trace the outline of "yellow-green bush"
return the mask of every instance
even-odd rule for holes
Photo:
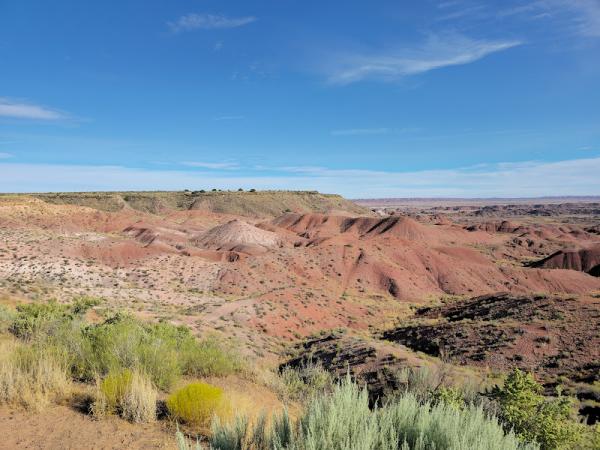
[[[213,416],[223,410],[225,406],[225,401],[222,389],[205,383],[198,382],[192,383],[173,393],[167,400],[167,407],[171,416],[177,420],[180,420],[194,427],[200,427],[204,428],[209,427]]]
[[[125,419],[134,422],[148,422],[153,421],[156,417],[156,407],[157,393],[148,377],[136,371],[126,369],[119,372],[115,372],[111,373],[100,382],[97,397],[93,407],[93,413],[97,416],[102,416],[108,414],[118,414]]]
[[[102,396],[102,400],[107,413],[116,413],[122,399],[123,399],[131,384],[132,378],[132,370],[126,369],[121,371],[109,373],[100,383],[99,389]]]

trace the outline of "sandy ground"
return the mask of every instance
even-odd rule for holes
[[[53,406],[39,413],[16,410],[3,406],[0,410],[0,449],[35,449],[54,450],[113,449],[117,450],[132,449],[176,449],[174,434],[162,423],[144,425],[132,424],[114,417],[101,420],[95,420],[67,406]]]

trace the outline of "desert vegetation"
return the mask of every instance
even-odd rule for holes
[[[340,381],[328,395],[312,397],[300,417],[293,421],[285,411],[270,418],[263,416],[252,422],[246,417],[239,417],[226,425],[215,419],[208,445],[215,450],[276,449],[354,449],[358,450],[381,449],[526,449],[597,448],[599,434],[570,419],[566,401],[561,400],[547,400],[535,397],[540,388],[531,375],[516,371],[510,374],[503,387],[496,387],[493,395],[499,402],[476,401],[466,402],[460,389],[438,388],[429,391],[429,398],[423,396],[424,390],[409,387],[376,407],[370,407],[367,391],[353,382],[349,376]],[[181,450],[192,446],[179,431],[177,437]],[[410,377],[426,379],[428,375],[415,373]],[[515,399],[520,398],[518,409]],[[498,411],[498,417],[492,411]]]
[[[96,323],[90,323],[85,317],[86,312],[98,303],[98,299],[82,297],[67,305],[55,302],[22,304],[13,312],[5,308],[2,314],[2,327],[5,331],[0,342],[0,402],[40,409],[52,402],[67,398],[75,383],[96,385],[89,411],[97,417],[116,414],[132,422],[149,422],[155,419],[159,392],[167,392],[183,377],[189,378],[213,376],[225,376],[242,372],[244,365],[240,356],[211,337],[199,340],[194,337],[188,328],[175,326],[167,323],[145,323],[130,315],[116,313]],[[174,409],[174,417],[179,417],[179,411]]]
[[[595,448],[599,438],[598,430],[579,423],[572,408],[572,399],[560,395],[548,399],[532,374],[514,369],[503,382],[491,388],[447,380],[428,368],[400,370],[395,376],[398,388],[373,401],[367,390],[349,374],[338,379],[316,362],[296,367],[284,366],[264,382],[285,402],[302,405],[294,417],[285,410],[272,414],[237,415],[236,398],[221,388],[203,380],[238,375],[255,376],[241,356],[212,337],[197,340],[187,328],[163,322],[145,322],[123,313],[105,313],[106,317],[90,321],[88,312],[102,302],[96,298],[80,297],[67,305],[53,301],[22,304],[13,309],[2,308],[2,338],[0,345],[0,402],[39,411],[53,403],[66,402],[81,385],[90,387],[89,413],[100,420],[113,414],[133,423],[149,423],[156,420],[162,401],[167,420],[179,427],[175,437],[181,446],[207,445],[214,450],[311,449],[444,449],[526,449]]]
[[[449,449],[535,449],[538,445],[522,443],[511,431],[506,433],[495,419],[486,416],[482,409],[470,406],[460,409],[443,402],[435,404],[419,401],[412,393],[405,393],[377,408],[370,408],[367,391],[358,387],[349,377],[337,384],[329,396],[313,398],[295,424],[286,413],[273,417],[267,427],[264,418],[249,426],[248,419],[240,418],[228,425],[215,424],[210,443],[212,448],[221,450],[266,449],[284,448],[301,450],[318,448],[363,450],[444,448]]]
[[[197,429],[210,429],[210,424],[215,416],[227,417],[228,412],[230,406],[227,398],[224,397],[223,390],[217,387],[206,383],[197,382],[189,384],[173,393],[167,400],[167,407],[172,417]]]

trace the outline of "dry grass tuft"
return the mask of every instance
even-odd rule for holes
[[[123,398],[121,415],[125,419],[135,423],[142,423],[151,422],[156,419],[156,413],[157,393],[149,379],[138,372],[133,372],[130,385]]]
[[[103,417],[110,414],[117,414],[128,421],[136,423],[145,423],[154,421],[156,417],[157,392],[148,377],[137,371],[123,370],[123,371],[109,374],[105,379],[98,383],[96,398],[92,406],[92,412],[95,417]]]
[[[52,401],[57,401],[67,396],[71,391],[71,381],[67,374],[66,366],[58,355],[54,354],[48,349],[22,344],[12,341],[0,342],[0,403],[17,404],[29,409],[41,410]]]

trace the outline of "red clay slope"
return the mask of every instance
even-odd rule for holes
[[[566,269],[579,271],[589,273],[597,273],[600,262],[600,243],[586,247],[561,250],[553,254],[548,257],[536,262],[531,266],[535,267],[553,269]]]

